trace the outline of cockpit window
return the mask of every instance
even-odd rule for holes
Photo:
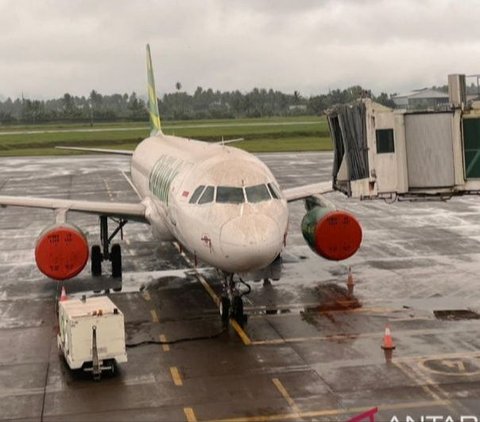
[[[262,184],[258,185],[252,186],[245,188],[246,193],[248,202],[253,203],[269,200],[271,199],[271,197],[268,190],[266,185]]]
[[[280,199],[280,195],[277,189],[272,183],[268,183],[268,187],[271,194],[274,199]]]
[[[244,203],[245,201],[243,190],[243,188],[237,187],[231,187],[219,186],[217,188],[217,192],[216,203],[231,203],[235,204]]]
[[[205,190],[200,198],[198,202],[198,204],[204,204],[208,203],[213,202],[214,198],[214,194],[215,190],[213,186],[207,186]]]
[[[190,199],[189,202],[191,204],[195,204],[202,193],[206,186],[202,185],[198,187],[197,187]]]

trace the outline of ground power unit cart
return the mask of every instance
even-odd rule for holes
[[[57,337],[57,343],[60,350],[63,354],[68,365],[72,370],[79,369],[92,372],[94,379],[100,379],[102,372],[107,371],[111,374],[115,373],[116,363],[122,363],[127,361],[125,338],[124,317],[122,313],[107,296],[98,296],[88,298],[63,300],[59,302],[59,333]]]

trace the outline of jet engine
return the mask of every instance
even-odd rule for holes
[[[305,202],[307,213],[303,218],[301,226],[304,239],[314,252],[326,259],[338,261],[346,259],[352,256],[359,249],[362,239],[362,229],[359,222],[353,215],[346,211],[342,210],[337,210],[333,204],[319,196],[313,196],[306,199]]]
[[[64,280],[69,279],[77,275],[85,266],[88,260],[89,254],[89,249],[87,239],[80,229],[70,224],[63,223],[51,226],[44,230],[37,239],[35,250],[35,257],[37,266],[42,273],[51,278],[57,280]]]

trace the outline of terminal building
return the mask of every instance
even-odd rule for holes
[[[396,108],[412,110],[425,109],[430,109],[434,110],[449,104],[449,95],[439,91],[431,89],[422,89],[403,94],[395,95],[391,98],[395,104]]]
[[[465,75],[448,75],[449,86],[448,103],[443,104],[442,111],[401,109],[392,109],[374,102],[370,99],[363,99],[353,104],[337,106],[327,113],[330,132],[334,147],[333,187],[349,196],[366,199],[382,198],[389,199],[423,199],[427,198],[447,199],[455,195],[480,193],[480,101],[467,101],[465,79]]]

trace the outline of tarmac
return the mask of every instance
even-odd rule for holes
[[[363,244],[357,255],[344,262],[328,262],[312,253],[301,235],[300,222],[305,212],[302,202],[290,204],[290,231],[281,264],[272,272],[272,279],[281,270],[281,279],[270,283],[253,282],[244,304],[249,318],[243,328],[233,323],[223,332],[216,301],[221,291],[221,279],[214,269],[202,266],[194,268],[192,258],[178,251],[174,244],[154,241],[147,225],[127,223],[122,241],[124,270],[122,291],[109,296],[125,314],[129,362],[119,365],[116,375],[95,382],[88,375],[70,371],[57,349],[55,307],[60,285],[42,275],[35,266],[34,243],[40,232],[54,221],[53,211],[0,207],[0,420],[83,421],[87,420],[221,422],[280,421],[344,421],[370,409],[378,408],[375,421],[413,421],[480,420],[480,288],[480,200],[476,197],[463,197],[444,202],[393,203],[350,200],[335,192],[326,197],[358,216],[364,230]],[[129,171],[128,157],[90,155],[70,157],[0,158],[0,194],[137,202],[136,197],[120,171]],[[260,154],[284,188],[329,180],[332,157],[331,153]],[[104,262],[104,277],[92,279],[88,265],[79,276],[64,283],[68,295],[117,286]],[[68,220],[83,229],[91,244],[98,243],[99,225],[96,216],[71,213]],[[391,330],[396,350],[386,353],[381,347],[386,324]],[[346,288],[349,265],[356,284],[351,298]],[[143,344],[153,340],[165,344]]]

